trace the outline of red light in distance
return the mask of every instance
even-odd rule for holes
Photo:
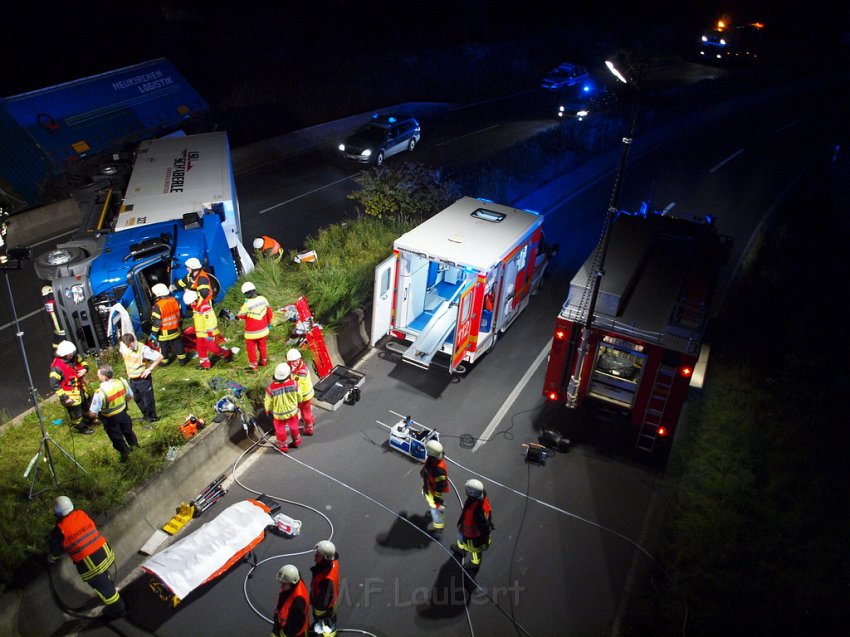
[[[692,368],[687,366],[683,366],[680,370],[680,374],[684,377],[687,378],[691,376],[693,372]]]

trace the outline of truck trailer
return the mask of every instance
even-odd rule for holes
[[[618,422],[635,447],[643,452],[667,453],[701,353],[706,364],[703,342],[717,280],[730,251],[731,238],[718,234],[714,218],[681,218],[644,208],[637,215],[620,211],[611,225],[600,278],[598,269],[601,241],[571,281],[566,301],[556,320],[543,391],[550,403],[590,409],[596,414]],[[592,321],[587,322],[594,279],[599,281]]]
[[[0,99],[0,201],[11,213],[72,196],[76,189],[89,182],[93,175],[113,172],[121,168],[112,155],[131,151],[140,141],[176,133],[193,134],[212,130],[207,103],[167,59],[159,58],[104,73],[17,95]]]
[[[470,197],[464,197],[395,240],[392,256],[376,267],[371,338],[372,347],[389,334],[387,348],[400,353],[404,362],[427,369],[434,365],[446,367],[450,373],[461,373],[495,344],[499,334],[505,331],[527,306],[532,295],[541,284],[551,253],[543,234],[543,217],[537,213]]]
[[[220,300],[239,275],[250,271],[254,265],[242,243],[240,218],[227,136],[225,131],[143,141],[138,148],[124,197],[109,184],[91,195],[91,205],[80,229],[72,239],[39,256],[34,263],[37,275],[52,286],[58,319],[68,338],[82,351],[98,350],[112,344],[108,336],[108,322],[112,307],[119,303],[127,311],[137,331],[148,331],[152,298],[151,287],[157,283],[172,284],[185,274],[184,262],[191,257],[199,258],[206,271],[217,277],[220,287],[216,300]]]

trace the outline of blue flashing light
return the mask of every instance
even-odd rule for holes
[[[376,120],[380,117],[379,113],[374,113],[371,118]]]
[[[388,118],[388,122],[390,123],[394,123],[398,120],[395,117],[391,116]]]
[[[539,216],[540,214],[538,211],[534,210],[526,209],[522,209],[526,212]]]
[[[587,85],[584,85],[582,90],[586,93],[591,91],[591,86],[586,84]]]
[[[494,203],[493,200],[481,197],[475,197],[479,200],[483,202],[490,203]]]

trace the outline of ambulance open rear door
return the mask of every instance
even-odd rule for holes
[[[453,347],[451,356],[450,373],[462,373],[466,371],[461,365],[470,346],[474,296],[473,292],[477,283],[477,278],[470,278],[461,291],[457,301],[458,307],[457,320],[454,332]]]
[[[375,267],[375,275],[370,343],[372,347],[390,331],[392,316],[396,271],[398,258],[396,253]]]

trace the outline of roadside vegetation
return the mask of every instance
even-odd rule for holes
[[[763,234],[760,244],[745,264],[715,326],[707,387],[701,399],[691,404],[686,437],[673,451],[666,477],[668,489],[657,549],[658,562],[645,582],[638,584],[624,635],[778,635],[831,634],[850,619],[847,591],[850,556],[847,545],[850,518],[845,477],[850,445],[844,402],[850,388],[850,371],[842,364],[848,352],[831,319],[845,315],[843,293],[850,269],[846,256],[850,163],[845,157],[843,167],[833,166],[816,175],[782,207]]]

